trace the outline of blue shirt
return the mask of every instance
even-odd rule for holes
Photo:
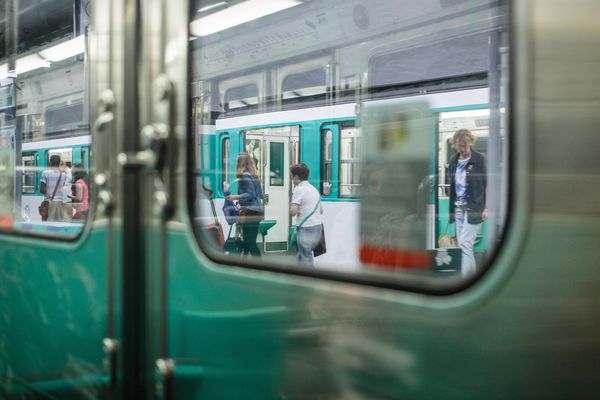
[[[244,172],[238,181],[239,186],[238,193],[240,197],[239,203],[242,208],[247,208],[259,212],[264,212],[263,201],[262,202],[263,196],[262,189],[259,181],[248,172]]]

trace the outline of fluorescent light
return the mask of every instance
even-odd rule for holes
[[[0,80],[4,80],[4,79],[8,78],[8,64],[1,64],[0,67]]]
[[[17,74],[21,74],[30,71],[40,68],[50,68],[50,62],[41,58],[38,54],[30,54],[30,55],[16,59],[16,65],[15,69]]]
[[[216,12],[207,16],[199,18],[191,22],[190,29],[193,36],[205,36],[266,16],[303,3],[298,0],[248,0],[221,11]]]
[[[85,49],[85,37],[83,34],[72,39],[40,51],[37,53],[27,55],[16,60],[16,74],[20,74],[40,68],[48,68],[51,66],[50,62],[57,62],[84,53]],[[8,65],[3,63],[0,67],[0,79],[5,79],[9,76]]]
[[[440,114],[440,118],[443,119],[457,118],[466,117],[482,117],[489,116],[490,112],[489,109],[476,109],[474,110],[464,110],[458,111],[444,112]]]
[[[52,62],[56,62],[84,53],[85,49],[85,39],[84,35],[80,35],[70,40],[61,43],[39,52],[40,56],[44,59]]]
[[[202,13],[218,7],[220,7],[227,4],[228,3],[224,1],[203,7],[197,10],[198,13]]]

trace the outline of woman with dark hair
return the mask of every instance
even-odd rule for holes
[[[67,178],[65,173],[60,170],[59,168],[61,160],[59,155],[53,155],[50,157],[48,165],[50,167],[42,173],[40,192],[44,193],[44,202],[48,201],[47,216],[45,220],[43,215],[42,220],[53,221],[58,221],[62,222],[66,221],[70,221],[72,216],[64,205],[66,199],[62,189]]]
[[[230,195],[225,198],[230,201],[239,201],[240,209],[240,215],[238,223],[242,228],[244,253],[249,254],[253,256],[260,257],[261,253],[256,243],[259,228],[259,224],[264,218],[263,194],[258,173],[253,159],[248,153],[243,152],[238,155],[236,166],[236,176],[238,180],[238,195]]]
[[[82,164],[74,164],[72,172],[72,178],[74,182],[73,187],[72,194],[68,194],[68,197],[73,201],[72,205],[76,212],[72,219],[77,220],[86,220],[89,208],[89,191],[87,181],[87,174],[85,168]]]
[[[310,170],[305,163],[291,165],[290,170],[294,186],[291,202],[290,213],[292,216],[296,216],[296,234],[298,251],[297,256],[297,262],[304,264],[313,264],[315,254],[313,253],[319,244],[323,233],[323,208],[320,195],[317,189],[308,182]]]

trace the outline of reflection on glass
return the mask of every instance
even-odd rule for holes
[[[0,54],[0,187],[0,227],[10,229],[16,229],[31,233],[74,235],[80,232],[87,216],[89,204],[91,138],[89,130],[85,57],[88,36],[80,33],[88,31],[89,15],[67,2],[60,1],[26,6],[17,2],[19,8],[14,15],[18,20],[20,28],[10,35],[16,39],[18,52],[14,56],[16,60],[13,70],[9,70],[8,54]],[[4,24],[3,29],[10,25]]]
[[[262,148],[260,139],[246,139],[246,152],[251,156],[253,160],[261,181],[263,180],[262,173]]]
[[[329,129],[323,131],[322,136],[322,142],[321,146],[322,150],[321,171],[321,193],[326,196],[331,194],[332,178],[332,163],[333,132]]]
[[[252,155],[265,186],[276,187],[281,191],[264,190],[265,217],[272,225],[257,239],[263,242],[263,260],[295,267],[295,248],[288,244],[288,228],[304,219],[289,216],[294,187],[283,180],[292,164],[305,163],[310,172],[306,182],[319,190],[324,210],[323,218],[328,251],[315,259],[316,268],[386,274],[400,272],[426,275],[439,282],[445,278],[461,280],[461,249],[443,246],[441,236],[454,236],[457,228],[452,221],[450,198],[456,178],[448,170],[458,151],[452,139],[457,130],[469,129],[476,138],[472,150],[485,157],[487,170],[502,184],[488,187],[486,197],[500,200],[490,203],[486,221],[474,228],[474,259],[480,272],[501,233],[507,183],[505,116],[507,72],[505,54],[509,54],[505,7],[472,1],[416,3],[399,17],[397,0],[381,1],[367,9],[354,2],[315,0],[275,11],[213,31],[214,27],[199,28],[211,14],[218,15],[224,8],[207,9],[212,3],[195,1],[191,21],[191,62],[196,73],[191,84],[207,89],[194,98],[216,135],[228,135],[231,152],[207,151],[197,162],[206,173],[220,166],[211,185],[217,186],[229,163],[243,150]],[[226,200],[218,195],[213,200],[220,223],[226,227],[221,209]],[[236,257],[236,253],[216,247],[216,255]],[[368,237],[377,239],[386,246],[373,246]]]
[[[229,183],[230,177],[230,138],[226,138],[222,140],[222,165],[221,163],[222,183],[223,183],[222,187],[228,186],[230,182]]]

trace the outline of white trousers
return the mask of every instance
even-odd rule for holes
[[[476,265],[473,248],[475,239],[480,229],[480,224],[470,224],[468,223],[466,206],[455,205],[455,210],[456,233],[458,244],[462,251],[461,265],[461,276],[466,277],[476,273]]]

